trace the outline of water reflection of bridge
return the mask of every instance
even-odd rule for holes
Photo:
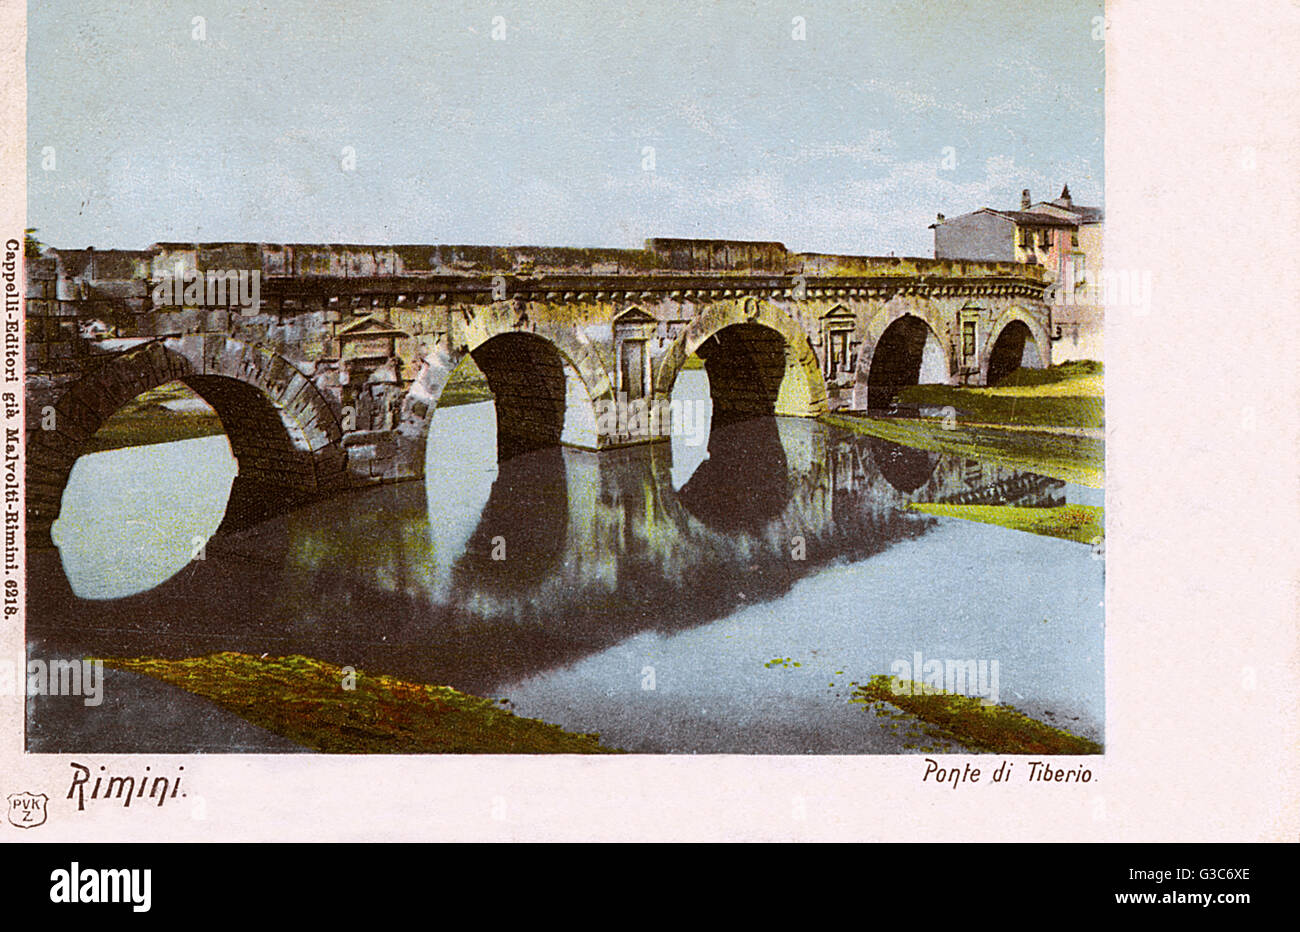
[[[709,455],[679,492],[670,487],[671,451],[664,445],[593,454],[572,450],[541,451],[502,464],[484,511],[452,573],[454,592],[506,614],[520,614],[548,588],[542,602],[564,601],[563,592],[586,593],[593,587],[619,589],[622,575],[642,569],[677,580],[690,568],[720,564],[749,567],[741,590],[756,590],[767,576],[787,583],[830,561],[859,559],[923,532],[933,520],[905,510],[911,502],[959,502],[1053,504],[1063,501],[1064,483],[1057,480],[903,447],[879,439],[841,433],[803,419],[758,419],[716,429],[709,441]],[[520,522],[519,515],[540,515],[548,531]],[[507,560],[492,560],[493,540],[505,542]]]
[[[672,487],[672,448],[663,444],[594,453],[562,448],[543,449],[504,462],[468,485],[462,468],[456,497],[440,495],[434,482],[383,487],[289,513],[247,530],[221,535],[210,543],[206,557],[145,594],[94,602],[73,597],[55,562],[38,557],[33,564],[31,623],[34,632],[55,628],[82,649],[117,655],[136,653],[184,656],[216,650],[301,654],[479,691],[594,653],[642,630],[683,630],[731,614],[738,606],[773,599],[829,563],[859,561],[933,529],[937,519],[905,509],[910,502],[963,500],[1060,503],[1064,483],[901,447],[800,419],[764,418],[714,429],[707,458],[679,490]]]

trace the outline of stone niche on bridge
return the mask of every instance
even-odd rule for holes
[[[409,334],[375,318],[367,317],[338,330],[340,395],[343,406],[354,408],[356,429],[362,431],[391,430],[397,426],[402,396],[405,389],[402,361],[399,354],[399,342],[412,339]]]
[[[612,322],[616,371],[616,391],[630,401],[650,396],[653,391],[651,357],[659,327],[658,319],[640,308],[632,307],[619,314]]]
[[[840,303],[821,317],[820,352],[823,373],[828,388],[851,387],[854,379],[860,340],[855,338],[858,319],[856,314]]]

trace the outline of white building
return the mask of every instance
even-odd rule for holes
[[[1023,190],[1020,209],[1014,211],[985,208],[951,218],[940,214],[933,225],[936,258],[1019,262],[1044,266],[1052,285],[1045,296],[1052,308],[1053,362],[1075,359],[1102,359],[1103,310],[1099,299],[1103,254],[1103,209],[1073,204],[1067,185],[1056,200],[1032,203],[1029,190]]]

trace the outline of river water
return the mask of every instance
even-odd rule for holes
[[[997,700],[1097,741],[1103,729],[1103,565],[1088,546],[906,509],[910,502],[1053,505],[1081,494],[1061,481],[896,446],[797,418],[756,420],[658,444],[597,453],[559,447],[496,463],[494,409],[490,402],[440,410],[430,435],[426,479],[349,494],[213,539],[236,467],[223,436],[89,454],[77,462],[54,533],[58,551],[34,555],[30,563],[29,652],[34,655],[191,656],[223,650],[276,655],[294,653],[509,701],[509,709],[574,731],[599,732],[609,746],[656,753],[904,753],[903,731],[850,700],[852,684],[921,660],[997,662]],[[103,726],[77,705],[29,704],[29,748],[68,750],[134,747],[120,735],[104,745]],[[203,728],[206,704],[187,698],[131,724],[141,751],[191,746],[165,731]],[[703,372],[686,371],[679,381],[679,397],[708,397]],[[169,688],[142,687],[140,703],[168,706]]]

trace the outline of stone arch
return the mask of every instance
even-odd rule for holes
[[[111,415],[142,392],[178,380],[201,396],[219,416],[239,468],[229,499],[224,527],[244,525],[315,496],[348,487],[346,456],[341,447],[342,430],[335,413],[313,382],[280,355],[224,335],[196,335],[151,342],[112,358],[67,387],[54,404],[53,429],[28,429],[27,502],[29,540],[37,546],[49,543],[49,529],[60,512],[62,496],[73,466],[93,435]]]
[[[806,332],[795,320],[773,305],[751,296],[742,299],[715,303],[704,309],[674,340],[662,357],[654,381],[655,398],[667,401],[683,364],[691,354],[701,352],[709,376],[716,424],[762,415],[785,415],[814,417],[827,412],[827,391],[820,364]],[[706,345],[715,342],[712,353]]]
[[[993,352],[998,340],[1009,325],[1017,321],[1026,326],[1033,341],[1042,366],[1047,367],[1051,365],[1051,340],[1047,329],[1037,317],[1027,310],[1017,306],[1009,309],[1000,316],[990,330],[981,348],[979,358],[980,384],[988,385]]]
[[[949,329],[936,309],[928,302],[909,302],[897,297],[890,301],[868,321],[867,329],[858,358],[853,393],[853,408],[866,411],[870,403],[870,376],[877,349],[887,331],[900,320],[910,317],[920,322],[937,342],[944,354],[949,380],[952,375],[952,362],[955,352]]]
[[[557,411],[561,421],[567,399],[563,365],[558,372],[548,352],[574,369],[594,410],[599,401],[613,402],[614,394],[611,375],[592,344],[579,340],[571,329],[531,326],[526,313],[510,302],[500,302],[468,321],[454,326],[452,334],[426,352],[420,370],[403,400],[398,440],[411,475],[423,476],[429,427],[447,381],[466,356],[487,352],[488,366],[496,370],[496,377],[485,369],[491,390],[498,396],[498,454],[500,458],[551,443]],[[520,336],[511,351],[498,342],[497,348],[484,349],[494,338]],[[501,399],[504,394],[519,401],[510,407],[503,426]],[[509,378],[508,369],[511,364],[521,365],[521,379]],[[513,437],[503,443],[503,427]],[[530,416],[530,407],[540,417]]]

